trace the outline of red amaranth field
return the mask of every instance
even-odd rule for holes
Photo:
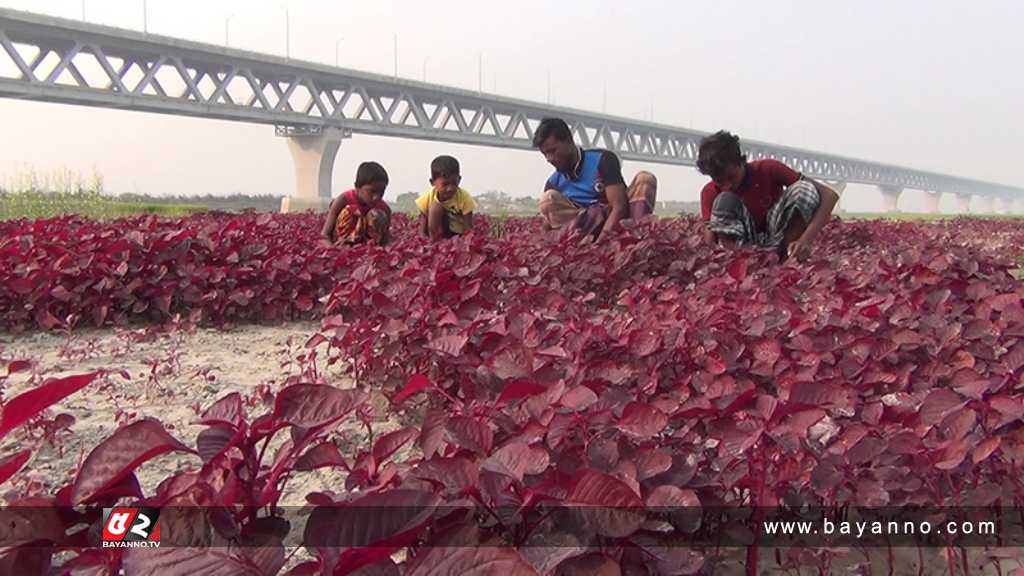
[[[1011,221],[955,220],[934,223],[834,222],[824,230],[809,262],[779,265],[768,252],[715,250],[700,243],[696,219],[644,221],[601,246],[567,244],[531,219],[485,220],[477,235],[432,245],[417,238],[415,224],[399,216],[389,247],[324,247],[318,242],[319,218],[311,215],[200,215],[181,220],[138,218],[102,223],[76,218],[0,222],[0,322],[8,331],[72,330],[86,326],[221,325],[311,317],[322,321],[301,361],[302,371],[260,389],[258,401],[233,392],[197,409],[198,439],[186,446],[156,418],[128,420],[87,454],[67,485],[45,494],[8,494],[8,512],[33,509],[2,538],[0,573],[80,574],[281,574],[581,574],[586,573],[681,574],[771,569],[820,572],[872,562],[855,544],[780,548],[758,528],[773,513],[805,507],[835,516],[914,506],[989,513],[1024,504],[1020,467],[1024,454],[1024,286],[1010,275],[1024,240],[1024,225]],[[121,376],[101,373],[47,380],[44,366],[8,357],[5,379],[36,370],[35,387],[18,395],[3,394],[1,481],[17,480],[33,451],[54,434],[74,434],[74,425],[47,408]],[[153,550],[98,549],[102,508],[114,504],[162,507],[162,548]],[[981,566],[1014,553],[987,554],[985,546],[1024,547],[1021,535],[971,543],[932,535],[915,543],[944,549],[943,571],[981,574]],[[311,511],[299,529],[295,511],[278,508],[286,484],[313,470],[335,471],[338,486],[306,495]],[[144,493],[135,475],[151,458],[177,451],[192,463]],[[365,428],[362,444],[340,443],[340,429]],[[355,387],[333,380],[326,366],[345,369]],[[308,547],[301,562],[285,555],[296,546]],[[401,423],[385,433],[373,432],[382,420]]]

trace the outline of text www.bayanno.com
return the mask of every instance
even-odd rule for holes
[[[944,535],[956,536],[967,535],[994,535],[996,531],[996,523],[991,521],[954,521],[934,523],[923,521],[835,521],[824,519],[820,521],[766,521],[762,523],[762,529],[766,535],[799,536],[845,536],[859,538],[874,536],[915,536]]]

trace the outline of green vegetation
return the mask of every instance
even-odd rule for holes
[[[138,196],[134,197],[113,196],[104,194],[102,176],[95,172],[88,178],[67,169],[63,169],[49,173],[40,173],[30,170],[20,172],[0,183],[0,220],[23,218],[43,218],[74,214],[97,218],[113,218],[144,214],[152,214],[169,217],[178,217],[208,210],[207,206],[197,203],[164,203]]]
[[[75,214],[96,218],[113,218],[144,214],[151,214],[169,217],[178,217],[206,211],[207,207],[196,204],[164,204],[120,201],[88,191],[67,193],[59,192],[24,191],[12,192],[0,191],[0,220],[23,218],[44,218],[71,214]]]

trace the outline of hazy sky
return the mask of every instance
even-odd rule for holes
[[[607,112],[654,121],[708,131],[725,128],[751,138],[1024,187],[1018,146],[1024,123],[1021,111],[1024,3],[1017,0],[968,2],[956,1],[688,1],[520,0],[513,3],[472,1],[148,0],[149,32],[222,44],[229,14],[231,46],[283,56],[286,5],[291,19],[291,57],[334,64],[336,40],[341,36],[341,66],[392,74],[394,33],[398,35],[399,76],[432,81],[476,90],[478,59],[482,53],[484,90],[544,102],[549,70],[556,104],[601,111],[604,80],[608,79]],[[287,144],[268,126],[0,99],[0,179],[29,168],[42,171],[65,167],[89,173],[94,164],[113,192],[225,194],[230,192],[288,194],[295,185]],[[439,153],[452,153],[462,161],[464,186],[471,191],[504,190],[514,195],[537,195],[550,169],[538,153],[358,135],[343,143],[334,169],[335,194],[350,186],[357,163],[370,159],[382,161],[392,177],[388,197],[426,187],[429,160]],[[659,175],[661,199],[694,201],[704,180],[691,168],[625,162],[625,177],[644,167]],[[87,21],[142,30],[142,0],[84,0]],[[0,6],[81,19],[82,0],[0,0]],[[872,187],[850,186],[842,205],[851,210],[876,208],[879,194]]]

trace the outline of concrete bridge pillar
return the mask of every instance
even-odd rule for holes
[[[958,194],[955,195],[956,203],[956,212],[960,215],[968,215],[971,210],[971,195],[967,194]]]
[[[288,147],[294,163],[296,182],[294,194],[282,198],[281,213],[300,212],[308,210],[323,211],[328,207],[332,196],[332,179],[334,162],[342,140],[351,137],[351,132],[335,128],[307,127],[287,127],[277,126],[276,131],[277,135],[287,137]]]
[[[888,213],[897,211],[897,206],[899,197],[902,192],[902,188],[882,185],[878,186],[882,196],[882,213]]]
[[[989,196],[980,196],[975,196],[973,207],[973,213],[980,214],[993,214],[993,198]]]
[[[926,214],[937,214],[939,211],[939,206],[941,198],[941,193],[926,191],[924,197],[924,203],[923,212]]]

